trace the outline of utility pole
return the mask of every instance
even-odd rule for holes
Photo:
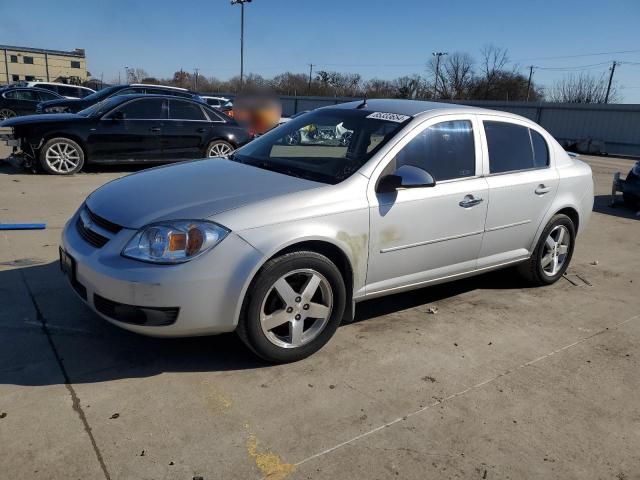
[[[529,68],[530,70],[529,74],[527,88],[526,99],[527,103],[529,101],[530,93],[531,82],[533,73],[534,66],[532,64]]]
[[[433,94],[434,101],[437,97],[437,85],[439,74],[439,69],[440,57],[449,54],[446,52],[434,52],[431,54],[437,58],[436,67],[436,72],[434,86],[434,96]]]
[[[608,82],[606,94],[604,103],[606,104],[608,103],[610,91],[614,74],[617,63],[616,61],[613,61],[612,66],[610,69],[610,76]]]
[[[231,5],[240,4],[241,6],[241,28],[240,41],[241,45],[240,52],[240,82],[241,86],[243,85],[244,73],[243,63],[244,63],[243,57],[244,45],[244,3],[249,3],[253,0],[231,0]]]
[[[194,76],[195,80],[194,89],[196,92],[198,88],[198,82],[199,70],[198,68],[194,68],[195,75]]]
[[[310,63],[309,66],[310,68],[309,73],[308,90],[308,94],[310,93],[312,80],[312,72],[314,65],[315,64]]]

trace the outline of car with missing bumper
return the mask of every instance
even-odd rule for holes
[[[269,132],[224,158],[198,160],[136,173],[111,182],[92,193],[63,228],[60,261],[74,290],[99,315],[117,326],[146,335],[171,337],[216,334],[235,330],[253,352],[271,362],[290,362],[312,355],[330,339],[341,322],[351,320],[356,302],[516,265],[532,285],[550,285],[557,281],[568,267],[577,237],[587,225],[593,203],[593,184],[590,166],[568,155],[552,137],[538,125],[517,115],[456,105],[402,100],[370,100],[317,109]],[[353,132],[347,145],[319,141],[290,146],[285,137],[309,125],[341,126]]]
[[[78,173],[86,163],[114,164],[119,163],[171,162],[205,157],[226,155],[253,138],[253,133],[222,113],[194,100],[160,95],[125,95],[109,98],[75,114],[68,113],[35,115],[9,119],[0,124],[0,138],[4,138],[7,144],[14,147],[16,157],[21,157],[26,167],[38,167],[50,174],[67,175]]]

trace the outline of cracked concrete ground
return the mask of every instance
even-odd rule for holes
[[[202,479],[473,478],[640,479],[640,299],[640,221],[631,211],[606,207],[612,172],[630,170],[631,160],[583,157],[592,165],[596,182],[596,210],[585,234],[579,239],[570,272],[579,275],[546,288],[528,289],[510,272],[501,272],[367,302],[358,306],[357,322],[340,328],[332,341],[315,356],[296,364],[272,367],[257,361],[234,336],[166,340],[140,337],[108,325],[83,306],[63,280],[56,263],[58,239],[63,224],[89,192],[109,180],[131,172],[111,168],[65,178],[26,174],[9,165],[0,165],[0,222],[48,222],[47,230],[0,232],[0,478],[85,479]]]

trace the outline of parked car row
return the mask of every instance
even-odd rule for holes
[[[26,167],[39,167],[49,174],[67,175],[79,172],[86,163],[116,163],[169,162],[213,156],[225,156],[254,138],[249,129],[233,119],[201,102],[195,94],[184,90],[133,85],[122,88],[112,87],[97,100],[91,95],[83,99],[46,101],[44,105],[60,102],[75,110],[78,104],[91,104],[76,113],[49,113],[10,118],[0,124],[0,137],[13,147],[15,155],[21,156]]]
[[[64,98],[58,94],[45,89],[37,88],[18,87],[16,88],[5,88],[0,90],[0,121],[17,116],[35,114],[39,103],[48,101],[62,99]]]

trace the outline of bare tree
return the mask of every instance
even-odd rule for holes
[[[473,60],[469,54],[456,52],[446,57],[442,62],[438,70],[438,78],[435,80],[436,70],[436,59],[432,58],[428,65],[428,69],[434,77],[434,82],[437,86],[437,98],[460,99],[468,98],[474,75],[473,70]]]
[[[491,96],[495,81],[500,74],[505,68],[505,66],[509,63],[508,50],[492,45],[486,45],[481,50],[480,70],[483,78],[485,87],[484,98],[487,99]]]
[[[143,79],[149,77],[149,74],[142,68],[137,67],[135,68],[127,68],[127,77],[128,77],[127,81],[130,83],[141,83]]]
[[[586,73],[571,74],[554,84],[550,90],[548,96],[550,101],[562,103],[605,103],[608,80],[605,74],[599,77],[594,76]],[[618,93],[615,85],[612,85],[609,97],[609,102],[614,103],[619,99]]]

